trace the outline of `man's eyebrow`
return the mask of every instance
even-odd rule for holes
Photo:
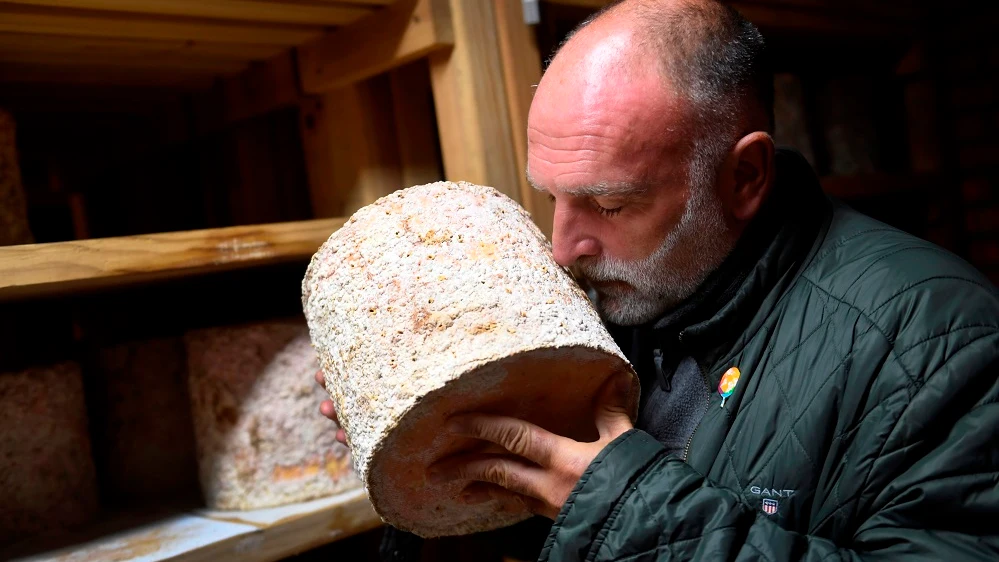
[[[570,189],[562,189],[558,191],[575,196],[603,197],[610,196],[621,196],[625,197],[642,195],[648,191],[647,185],[638,183],[626,182],[611,184],[605,182],[594,185],[577,187]],[[548,189],[540,186],[528,175],[527,180],[530,186],[537,191],[544,193],[548,193]]]
[[[610,183],[603,182],[593,185],[583,186],[562,190],[565,193],[576,196],[605,197],[626,197],[642,195],[648,191],[646,184],[628,182]]]

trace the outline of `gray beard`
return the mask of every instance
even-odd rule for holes
[[[626,261],[606,258],[582,259],[577,264],[580,272],[587,281],[595,284],[597,310],[605,321],[624,326],[641,324],[654,320],[693,294],[709,274],[721,264],[731,250],[732,244],[729,240],[721,203],[710,186],[692,190],[680,221],[652,254],[640,260]],[[613,286],[599,287],[600,282],[623,281],[628,287]]]

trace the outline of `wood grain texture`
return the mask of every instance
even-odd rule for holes
[[[495,0],[497,33],[503,70],[505,91],[508,106],[515,155],[519,177],[520,200],[544,234],[551,240],[553,225],[554,205],[546,195],[534,189],[527,180],[527,124],[530,107],[536,87],[541,78],[541,59],[534,30],[524,22],[522,7],[520,0]]]
[[[0,300],[119,286],[133,283],[277,263],[300,259],[308,259],[330,235],[342,225],[344,218],[279,223],[67,242],[0,247]]]
[[[433,110],[434,106],[432,89],[430,83],[429,68],[425,60],[419,60],[392,71],[389,76],[391,86],[396,134],[398,142],[402,185],[406,187],[434,182],[443,179],[443,167],[441,161]]]
[[[22,50],[23,51],[0,51],[0,63],[11,63],[45,67],[58,67],[69,69],[78,66],[84,66],[96,68],[103,67],[114,69],[147,69],[151,68],[171,70],[189,70],[215,72],[221,74],[236,74],[246,67],[246,62],[238,60],[230,60],[195,57],[185,55],[163,54],[51,53]]]
[[[262,60],[276,55],[283,50],[284,46],[252,43],[217,43],[208,41],[154,40],[127,38],[114,38],[17,33],[0,33],[0,53],[22,52],[31,53],[96,55],[100,54],[124,56],[151,56],[164,55],[179,56],[183,55],[207,59],[236,60]]]
[[[216,70],[187,69],[127,68],[106,66],[70,65],[57,65],[53,66],[21,63],[0,63],[0,81],[5,87],[9,84],[31,84],[51,86],[75,86],[79,85],[168,89],[173,91],[190,92],[210,90],[218,74]]]
[[[118,12],[249,21],[275,23],[289,23],[319,25],[344,25],[366,15],[372,11],[369,7],[357,4],[351,5],[323,1],[295,0],[279,2],[252,0],[43,0],[10,0],[6,3],[49,8],[85,9],[101,12]]]
[[[464,181],[493,187],[517,201],[521,202],[518,163],[515,154],[509,109],[507,104],[503,69],[497,35],[496,15],[492,3],[452,0],[450,5],[455,43],[453,49],[430,54],[431,76],[446,179],[453,181]]]
[[[312,39],[322,33],[322,27],[314,25],[264,24],[224,22],[208,19],[172,18],[111,12],[104,13],[82,10],[50,10],[29,6],[19,6],[0,3],[0,31],[9,32],[50,34],[115,38],[208,41],[219,43],[249,43],[294,46]]]
[[[263,61],[255,62],[243,71],[217,81],[210,91],[204,92],[194,99],[193,107],[195,127],[198,133],[202,135],[216,132],[231,124],[257,117],[281,108],[296,105],[301,99],[294,57],[291,50],[286,50]]]
[[[399,154],[393,118],[392,100],[387,76],[382,75],[326,94],[303,104],[302,141],[306,159],[313,210],[316,216],[348,216],[361,207],[384,195],[402,187]]]
[[[347,26],[337,29],[299,47],[299,71],[304,92],[314,94],[332,91],[407,63],[453,43],[447,0],[399,0],[390,7]]]
[[[97,526],[75,537],[72,544],[30,541],[18,545],[12,556],[33,555],[32,562],[79,560],[169,560],[173,562],[215,562],[219,560],[239,560],[243,562],[272,562],[376,528],[382,524],[362,490],[354,490],[322,499],[286,506],[243,512],[201,510],[145,517],[139,525],[133,513],[122,514],[123,524],[116,518],[110,518],[108,524]]]

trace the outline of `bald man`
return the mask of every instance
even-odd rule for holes
[[[581,444],[519,420],[472,414],[456,417],[443,429],[503,445],[511,454],[444,458],[428,470],[428,478],[471,481],[463,501],[523,505],[554,522],[540,552],[540,560],[789,560],[794,559],[999,560],[999,293],[978,271],[944,250],[864,216],[825,196],[813,171],[797,153],[774,149],[772,81],[761,34],[734,11],[710,0],[626,0],[585,23],[560,49],[536,90],[528,122],[528,178],[555,201],[553,252],[558,263],[580,271],[606,324],[639,373],[643,385],[636,425],[627,416],[628,386],[609,381],[593,409],[600,440]]]

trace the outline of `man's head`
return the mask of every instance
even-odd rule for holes
[[[599,294],[601,312],[608,321],[627,325],[650,321],[688,297],[724,259],[765,198],[772,182],[772,83],[763,58],[763,43],[758,31],[728,8],[709,0],[626,0],[599,13],[574,32],[555,56],[536,91],[528,121],[528,177],[536,188],[549,192],[555,202],[553,250],[559,264],[576,267]]]

